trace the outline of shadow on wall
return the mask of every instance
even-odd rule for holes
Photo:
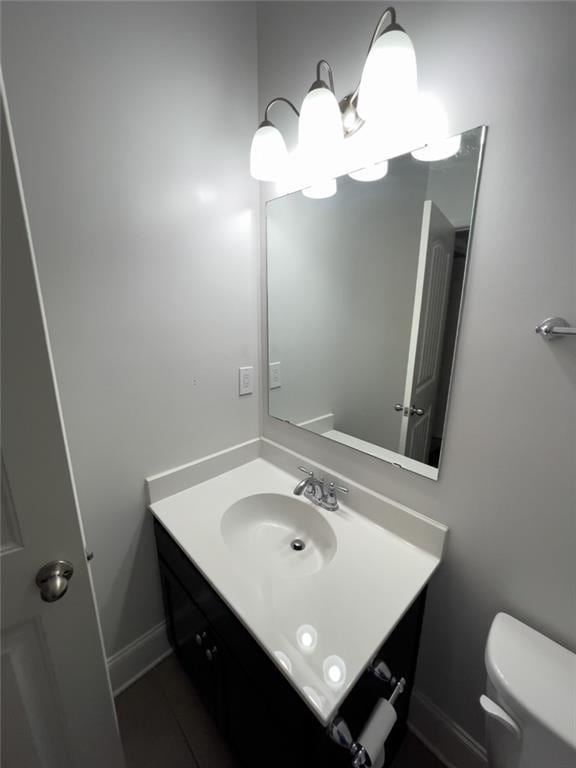
[[[145,510],[132,534],[124,559],[112,583],[112,592],[119,591],[114,600],[115,631],[111,648],[121,652],[125,646],[126,638],[134,635],[134,627],[141,625],[141,615],[150,615],[150,601],[159,602],[157,615],[164,616],[159,594],[155,591],[151,594],[142,590],[142,585],[150,582],[150,570],[154,571],[153,584],[159,584],[160,578],[158,569],[152,516],[148,509],[148,500],[145,487],[140,492],[141,509]],[[106,618],[106,605],[102,605],[101,612]],[[141,636],[134,638],[137,643]]]
[[[576,338],[572,337],[567,337],[563,339],[560,338],[549,341],[543,341],[547,346],[552,358],[550,362],[551,365],[559,365],[573,386],[575,398],[576,396]]]

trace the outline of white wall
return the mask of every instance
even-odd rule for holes
[[[145,510],[143,483],[145,476],[256,436],[260,430],[257,397],[236,397],[237,366],[258,363],[256,228],[256,185],[248,176],[247,152],[257,115],[255,6],[250,3],[193,3],[3,2],[3,69],[44,297],[64,415],[88,546],[96,552],[92,567],[108,653],[116,652],[163,619],[150,519]]]
[[[417,685],[444,711],[480,742],[484,734],[478,699],[484,683],[483,648],[489,624],[496,610],[508,611],[576,650],[575,560],[576,448],[576,347],[570,339],[547,345],[532,332],[537,322],[556,312],[576,324],[574,267],[576,168],[575,136],[576,92],[574,88],[576,7],[569,3],[445,3],[400,4],[399,21],[410,32],[417,52],[422,88],[435,90],[447,105],[453,134],[485,122],[489,130],[440,477],[438,483],[395,469],[381,462],[264,416],[263,434],[451,526],[446,561],[430,588]],[[339,97],[355,88],[372,29],[383,7],[381,3],[323,2],[319,3],[263,3],[259,5],[259,61],[261,109],[272,96],[283,95],[299,104],[313,79],[316,60],[324,56],[332,63]],[[277,125],[288,126],[293,117],[278,110]]]

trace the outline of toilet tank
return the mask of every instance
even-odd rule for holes
[[[495,618],[491,627],[486,647],[485,660],[488,677],[486,695],[480,699],[486,713],[487,748],[490,768],[576,768],[576,655],[524,624],[506,614],[500,613]]]

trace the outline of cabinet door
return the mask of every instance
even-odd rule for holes
[[[209,625],[202,612],[198,609],[186,590],[174,576],[168,567],[161,561],[161,574],[170,641],[180,661],[191,679],[206,707],[217,724],[221,724],[223,715],[222,664],[219,658],[219,649]]]
[[[349,768],[350,760],[344,751],[330,742],[322,727],[295,692],[264,677],[247,673],[238,657],[222,642],[220,660],[222,664],[223,688],[225,707],[225,735],[236,756],[246,768],[327,768]],[[266,660],[272,670],[271,661]]]

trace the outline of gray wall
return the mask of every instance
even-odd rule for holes
[[[548,346],[533,334],[535,323],[556,312],[576,324],[574,267],[576,183],[574,57],[576,7],[569,3],[432,3],[401,3],[398,20],[410,32],[416,48],[422,89],[434,89],[447,106],[452,133],[486,123],[489,131],[440,478],[437,483],[401,471],[312,434],[264,417],[264,434],[450,526],[446,560],[430,589],[417,685],[433,702],[480,741],[484,727],[477,702],[484,683],[483,648],[490,621],[497,610],[506,610],[576,650],[575,570],[576,348],[569,339]],[[381,3],[264,3],[259,5],[260,104],[279,94],[300,103],[313,78],[315,61],[322,56],[332,62],[339,97],[355,88],[368,40],[382,7]],[[278,124],[287,127],[293,117],[278,112]]]
[[[477,154],[472,151],[467,154],[459,155],[441,162],[428,163],[429,173],[426,197],[433,200],[436,204],[455,227],[469,227],[474,198],[475,182],[477,171]]]
[[[250,3],[27,3],[3,3],[3,69],[44,297],[64,415],[88,546],[96,552],[92,568],[108,653],[112,654],[163,619],[150,520],[145,512],[143,477],[256,436],[259,430],[258,396],[237,398],[237,366],[257,363],[256,185],[248,176],[248,149],[257,115],[255,7]]]

